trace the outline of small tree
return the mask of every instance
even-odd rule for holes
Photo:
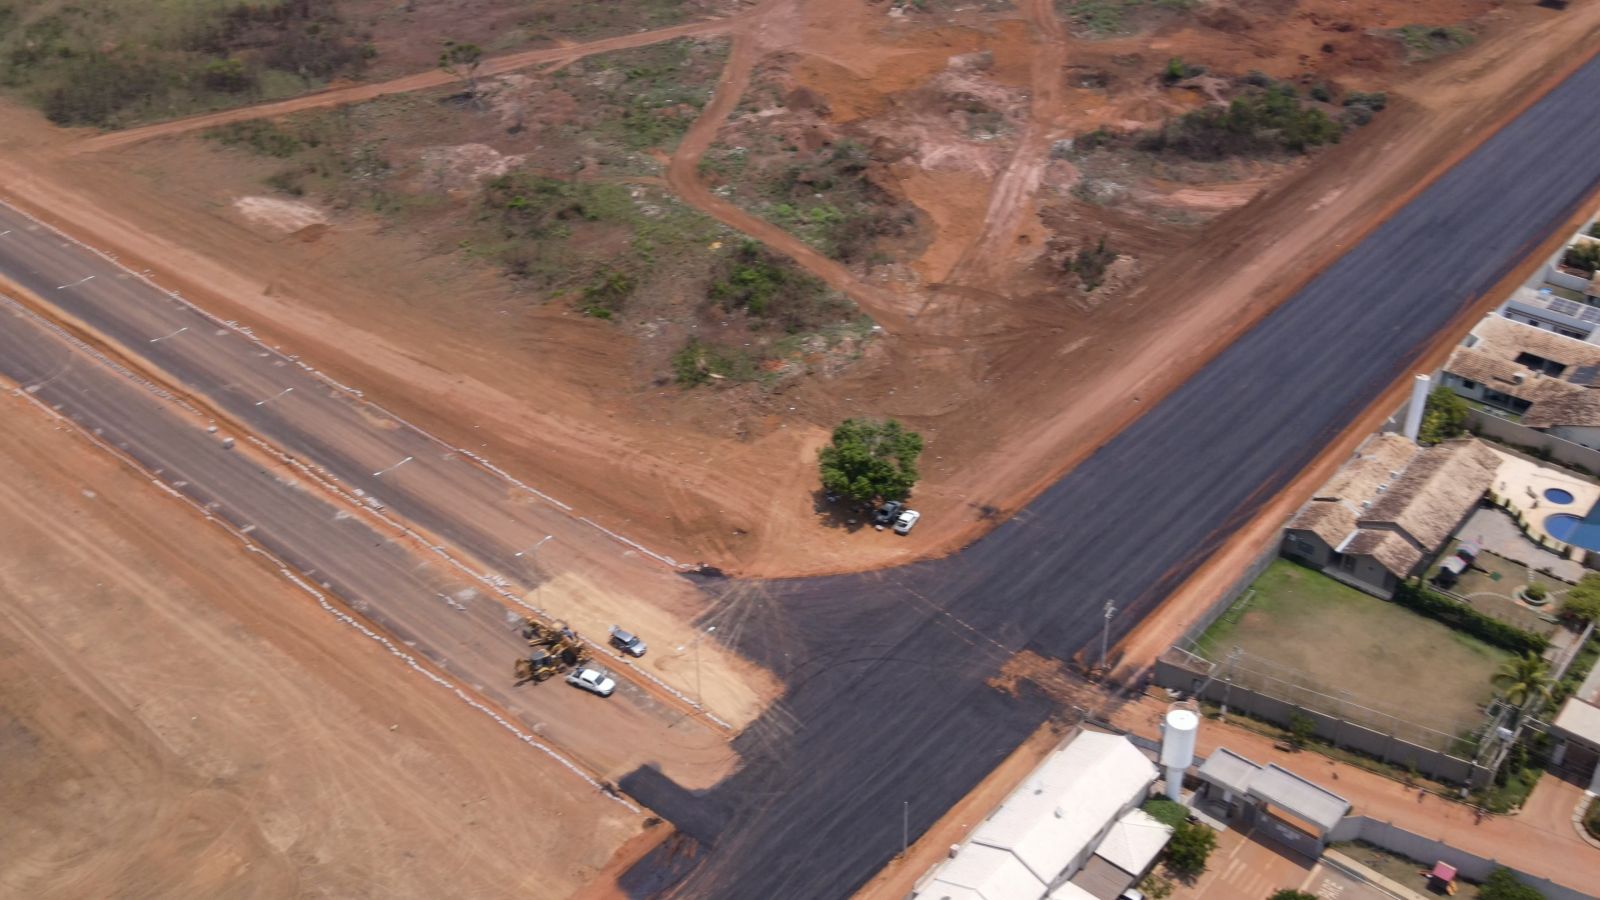
[[[1295,889],[1285,888],[1277,891],[1271,895],[1267,900],[1318,900],[1317,895]]]
[[[1519,707],[1531,699],[1547,696],[1551,685],[1548,668],[1544,660],[1531,651],[1522,655],[1506,660],[1492,678],[1493,683],[1501,689],[1501,695],[1508,703]]]
[[[1193,824],[1186,821],[1178,824],[1166,849],[1166,863],[1169,869],[1180,877],[1192,879],[1206,871],[1206,863],[1217,842],[1216,832],[1202,824]]]
[[[862,503],[872,503],[881,500],[901,500],[908,497],[918,478],[916,462],[923,448],[923,439],[894,420],[878,421],[849,418],[834,429],[831,443],[819,452],[819,467],[821,482],[825,490],[848,497]]]
[[[1494,870],[1479,888],[1479,897],[1483,900],[1545,900],[1545,894],[1518,881],[1512,871],[1503,866]]]
[[[1593,621],[1600,620],[1600,574],[1591,573],[1585,575],[1579,583],[1568,590],[1561,609],[1562,616],[1577,621]]]
[[[1548,586],[1541,582],[1530,582],[1524,590],[1524,595],[1530,600],[1536,603],[1542,602],[1549,596],[1549,590]]]
[[[446,41],[439,59],[439,67],[464,83],[468,96],[474,103],[478,102],[477,78],[484,56],[483,50],[475,44]]]
[[[1290,743],[1296,749],[1302,749],[1309,744],[1314,735],[1315,723],[1311,718],[1296,711],[1290,715],[1289,721]]]
[[[1418,437],[1422,443],[1437,443],[1445,439],[1465,434],[1469,410],[1465,401],[1448,388],[1442,386],[1434,389],[1427,398]]]

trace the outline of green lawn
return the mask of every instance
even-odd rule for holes
[[[1331,695],[1347,690],[1356,703],[1396,712],[1413,721],[1451,732],[1480,718],[1479,708],[1492,697],[1491,675],[1509,654],[1441,624],[1346,586],[1326,576],[1284,560],[1277,560],[1253,583],[1247,604],[1238,605],[1200,636],[1198,651],[1210,659],[1224,661],[1235,646],[1244,652],[1244,666],[1267,670],[1273,665],[1288,671],[1271,670],[1281,677],[1298,677],[1299,683]]]

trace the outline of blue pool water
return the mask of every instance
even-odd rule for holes
[[[1600,551],[1600,521],[1596,521],[1593,511],[1590,516],[1582,518],[1569,513],[1559,513],[1548,516],[1544,521],[1545,530],[1557,540],[1592,550]]]
[[[1549,488],[1544,490],[1543,495],[1545,499],[1555,504],[1564,505],[1572,503],[1574,499],[1574,495],[1564,489],[1554,488]]]

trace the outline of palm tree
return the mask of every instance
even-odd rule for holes
[[[1500,688],[1502,697],[1513,706],[1520,707],[1527,701],[1548,696],[1551,684],[1548,668],[1544,660],[1531,651],[1523,655],[1507,659],[1492,678],[1493,683]]]

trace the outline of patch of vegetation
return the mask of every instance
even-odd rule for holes
[[[1432,26],[1412,24],[1401,27],[1393,33],[1406,49],[1408,62],[1425,61],[1463,49],[1475,40],[1471,33],[1457,26]]]
[[[314,0],[270,0],[258,3],[146,4],[101,0],[81,4],[29,3],[6,7],[5,27],[0,28],[0,83],[33,101],[56,124],[114,127],[309,90],[336,75],[357,75],[374,53],[360,32],[336,13],[333,4]]]
[[[1064,265],[1065,271],[1078,275],[1082,289],[1086,292],[1092,292],[1101,285],[1108,267],[1118,258],[1117,252],[1107,246],[1106,237],[1102,235],[1094,246],[1084,245]]]
[[[1447,387],[1441,386],[1431,390],[1426,400],[1422,419],[1418,434],[1419,441],[1426,444],[1435,444],[1449,438],[1458,437],[1466,433],[1470,408],[1462,398]]]
[[[677,40],[639,49],[595,57],[557,73],[558,82],[581,81],[583,99],[595,112],[576,126],[600,139],[633,151],[649,149],[673,150],[711,97],[711,85],[692,71],[698,65],[714,66],[720,64],[726,45],[719,42],[714,53],[707,44],[686,40]]]
[[[1168,870],[1182,878],[1193,879],[1206,872],[1207,862],[1217,843],[1216,832],[1206,825],[1184,821],[1176,826],[1172,837],[1165,850],[1165,864]]]
[[[1567,247],[1562,258],[1562,265],[1575,270],[1581,271],[1591,277],[1600,267],[1600,242],[1588,241],[1578,241]]]
[[[1548,645],[1548,640],[1543,636],[1522,630],[1488,616],[1465,604],[1442,596],[1416,584],[1406,582],[1396,588],[1393,598],[1396,603],[1471,635],[1489,644],[1520,654],[1542,654]]]
[[[1166,152],[1197,160],[1216,160],[1239,156],[1264,156],[1282,152],[1303,153],[1312,147],[1339,142],[1344,128],[1319,108],[1303,104],[1291,85],[1276,83],[1264,89],[1250,89],[1234,98],[1227,107],[1208,107],[1190,112],[1143,137],[1143,148],[1152,152]]]
[[[1289,888],[1284,888],[1273,893],[1267,900],[1318,900],[1317,896],[1313,894],[1295,889]]]
[[[249,150],[257,154],[282,159],[289,159],[309,146],[301,136],[271,120],[252,120],[243,122],[232,123],[206,131],[203,136],[227,146]]]
[[[1600,636],[1592,634],[1589,640],[1580,648],[1561,679],[1551,689],[1551,703],[1553,707],[1558,707],[1574,694],[1600,658]]]
[[[1518,881],[1511,869],[1500,867],[1493,871],[1479,888],[1479,900],[1546,900],[1543,893]]]
[[[1148,800],[1141,806],[1142,810],[1153,818],[1171,827],[1176,828],[1178,824],[1187,820],[1190,812],[1186,806],[1163,797]]]
[[[1591,800],[1583,819],[1585,829],[1593,838],[1600,839],[1600,795]]]
[[[1180,57],[1171,57],[1162,73],[1162,79],[1164,83],[1171,85],[1183,80],[1204,74],[1207,69],[1203,66],[1192,65],[1187,63]]]
[[[1102,37],[1131,33],[1138,15],[1153,12],[1184,12],[1196,6],[1196,0],[1055,0],[1056,13],[1073,25],[1076,30],[1089,36]]]
[[[916,464],[924,445],[921,436],[904,428],[897,420],[847,419],[835,428],[830,444],[819,451],[818,461],[821,484],[826,491],[846,497],[863,504],[889,500],[902,500],[908,497],[919,477]]]
[[[761,372],[757,358],[746,350],[729,346],[703,342],[697,338],[690,338],[683,348],[673,355],[671,362],[675,380],[680,384],[691,387],[715,380],[726,380],[738,383],[754,381],[761,377]]]
[[[1520,808],[1526,801],[1544,772],[1539,766],[1530,764],[1526,737],[1513,745],[1496,773],[1493,784],[1487,789],[1476,794],[1474,799],[1482,808],[1495,813],[1508,813]]]
[[[821,152],[810,163],[797,163],[778,169],[763,185],[767,199],[758,210],[764,217],[789,230],[826,255],[844,263],[868,260],[879,238],[905,235],[914,227],[913,213],[867,176],[870,160],[865,148],[847,140]]]
[[[819,280],[799,270],[785,259],[777,256],[755,241],[745,240],[730,254],[724,258],[709,289],[709,295],[719,306],[728,311],[741,310],[759,322],[773,325],[792,335],[848,320],[854,312],[853,305],[842,299]]]

